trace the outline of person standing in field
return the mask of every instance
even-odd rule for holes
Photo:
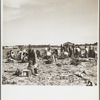
[[[42,56],[40,56],[40,51],[38,50],[36,50],[37,57],[38,59]]]
[[[60,49],[61,47],[60,51],[61,50],[62,53],[63,49],[63,45],[61,43]]]
[[[72,48],[72,55],[74,58],[74,51],[75,45],[73,43]]]
[[[32,49],[30,45],[29,44],[28,57],[28,61],[29,65],[28,63],[28,69],[31,70],[32,74],[36,75],[37,73],[37,67],[35,54],[33,47]]]
[[[51,57],[51,49],[50,44],[49,46],[46,53],[47,53],[46,56],[47,56],[47,60],[49,60]]]
[[[89,49],[88,57],[92,57],[92,49],[90,44]]]
[[[86,45],[85,48],[85,58],[88,58],[88,53],[89,51]]]
[[[69,57],[72,57],[72,54],[73,52],[70,46],[69,49]]]
[[[93,46],[92,49],[92,57],[95,58],[95,50]]]
[[[81,50],[79,46],[77,48],[77,53],[78,51],[77,56],[78,57],[82,56],[81,55]]]
[[[23,56],[23,52],[21,47],[18,53],[18,57],[20,61],[21,60],[22,62]]]

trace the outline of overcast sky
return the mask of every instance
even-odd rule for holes
[[[97,42],[98,22],[98,0],[3,0],[3,45],[17,45],[21,44],[25,45],[30,44],[55,44],[59,45],[64,43],[68,41],[76,43],[92,43]]]

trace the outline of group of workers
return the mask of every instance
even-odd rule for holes
[[[61,44],[61,51],[64,55],[66,51],[67,52],[66,55],[68,52],[68,56],[71,57],[72,57],[72,56],[76,58],[80,57],[84,58],[82,57],[86,58],[91,57],[91,58],[95,58],[96,55],[94,47],[91,47],[91,44],[89,47],[85,45],[84,51],[81,47],[80,49],[80,46],[75,46],[74,44],[71,46],[66,45],[68,46],[62,46]],[[85,53],[82,53],[83,52]]]
[[[75,45],[69,46],[64,46],[60,45],[62,46],[58,49],[53,49],[49,46],[48,48],[45,48],[46,58],[48,60],[52,58],[53,63],[55,63],[60,56],[63,56],[64,58],[67,57],[72,57],[72,56],[76,58],[80,57],[84,57],[86,58],[90,57],[95,58],[95,52],[94,47],[89,46],[89,49],[86,45],[84,49],[84,54],[82,55],[81,51],[82,51],[80,47],[78,46],[73,46]],[[18,50],[16,56],[12,50],[11,49],[8,53],[7,51],[7,59],[11,59],[14,60],[12,59],[16,60],[20,60],[22,62],[28,62],[27,70],[28,69],[29,71],[30,69],[32,73],[36,75],[37,73],[37,62],[36,57],[38,60],[41,56],[42,58],[40,51],[38,50],[36,50],[36,53],[33,48],[29,45],[28,49],[26,50],[24,49],[23,51],[22,47],[19,51]]]
[[[13,61],[11,60],[15,61],[13,60],[19,60],[21,62],[28,62],[28,64],[27,69],[31,71],[32,74],[36,75],[37,73],[37,69],[36,56],[33,48],[31,48],[30,44],[29,47],[26,51],[25,48],[23,51],[22,48],[18,51],[17,52],[16,56],[12,50],[11,50],[7,52],[7,60],[9,61]]]

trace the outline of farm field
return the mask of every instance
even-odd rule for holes
[[[7,53],[8,49],[7,50],[3,50],[2,71],[2,84],[6,85],[10,84],[17,85],[44,85],[42,86],[48,85],[52,86],[50,85],[71,86],[96,86],[97,84],[97,59],[89,58],[77,58],[77,60],[74,58],[68,58],[70,57],[63,59],[59,59],[55,62],[57,63],[46,64],[44,60],[42,59],[37,59],[38,69],[38,76],[32,75],[29,77],[18,76],[14,75],[15,71],[18,69],[22,70],[27,68],[28,64],[29,63],[18,63],[17,61],[8,63],[5,63],[6,59],[6,51]],[[13,50],[17,51],[16,49]]]

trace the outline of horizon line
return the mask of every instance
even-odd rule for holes
[[[31,43],[27,44],[20,44],[8,45],[1,45],[4,46],[12,46],[25,45],[32,45],[36,46],[40,45],[40,46],[44,45],[48,46],[46,45],[57,46],[67,43],[66,41],[65,43],[57,44],[29,44]],[[88,44],[92,44],[97,43],[99,42],[87,43],[76,43],[68,41],[69,42],[77,45]]]

